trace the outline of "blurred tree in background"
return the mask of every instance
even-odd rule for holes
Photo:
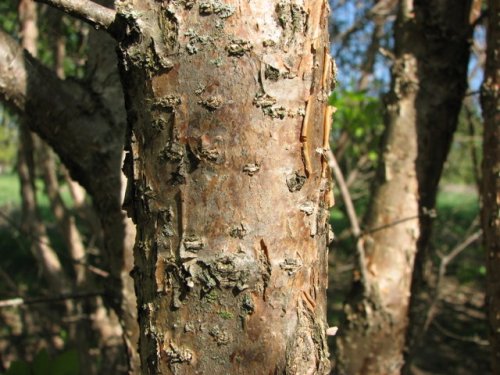
[[[479,192],[485,189],[482,176],[490,167],[482,167],[483,122],[479,99],[486,57],[486,28],[496,1],[459,1],[469,12],[458,17],[466,34],[456,37],[438,16],[442,10],[451,21],[458,1],[331,0],[330,32],[331,52],[337,63],[337,88],[328,101],[336,108],[330,141],[331,149],[341,175],[336,174],[336,204],[331,213],[331,221],[336,237],[330,252],[329,324],[340,327],[338,336],[330,339],[334,370],[341,374],[437,373],[442,374],[490,374],[490,347],[485,302],[486,264],[481,240]],[[132,288],[122,264],[130,262],[131,244],[118,239],[133,235],[121,212],[120,175],[116,160],[121,160],[121,149],[114,157],[111,197],[97,194],[98,188],[86,186],[88,194],[70,178],[64,164],[74,160],[63,152],[63,161],[54,159],[52,166],[58,186],[50,188],[50,175],[44,175],[43,161],[55,157],[52,151],[38,145],[34,152],[37,205],[48,234],[47,238],[74,286],[82,269],[88,279],[81,288],[83,302],[75,304],[69,315],[61,301],[15,307],[0,307],[0,319],[3,324],[0,336],[1,365],[6,367],[15,359],[32,361],[43,346],[53,353],[77,347],[70,331],[83,319],[92,326],[87,355],[96,365],[88,371],[102,374],[106,367],[125,368],[127,346],[132,358],[136,333],[126,334],[136,315],[123,316],[133,303],[119,296],[131,293]],[[106,107],[105,121],[117,124],[124,122],[123,102],[113,104],[121,90],[115,75],[100,70],[114,52],[113,41],[103,45],[99,35],[84,23],[45,6],[38,6],[38,59],[68,85],[75,83],[89,92],[89,97]],[[417,158],[431,158],[430,162],[420,164],[432,181],[426,190],[421,178],[415,190],[415,201],[392,199],[397,209],[413,207],[410,216],[386,211],[375,220],[373,195],[382,184],[381,174],[388,162],[393,166],[403,157],[388,158],[387,140],[393,97],[386,94],[394,91],[394,83],[407,65],[398,65],[402,49],[424,62],[440,61],[441,67],[426,87],[423,65],[415,71],[419,81],[417,90],[424,90],[425,98],[437,97],[427,108],[421,101],[414,106],[421,131],[398,141],[404,154],[420,136],[415,150],[419,155],[409,157],[408,166]],[[50,297],[47,283],[32,270],[26,270],[26,265],[36,263],[28,249],[40,239],[27,231],[20,211],[19,184],[14,178],[20,119],[0,103],[0,243],[3,254],[0,264],[0,299]],[[379,239],[367,239],[366,235],[373,230],[385,243],[380,253],[394,261],[401,243],[393,233],[384,238],[384,224],[396,232],[400,219],[410,237],[425,233],[425,240],[404,247],[412,257],[417,253],[415,272],[412,261],[408,261],[405,282],[392,274],[402,271],[402,264],[368,265],[360,262]],[[408,311],[394,317],[392,305],[370,291],[363,283],[366,277],[384,294],[383,288],[391,283],[383,277],[395,277],[390,281],[408,288]],[[466,61],[461,73],[468,85],[456,89],[451,73],[460,59],[444,55],[444,47],[436,48],[440,39],[447,40],[461,38],[468,43]],[[408,318],[410,330],[397,331],[406,346],[398,344],[393,363],[368,346],[379,334],[394,342],[398,341],[388,327],[394,319],[394,328]],[[0,1],[0,28],[20,42],[17,0]],[[65,235],[68,222],[74,222],[85,251],[84,259],[72,257],[69,244],[75,242]],[[365,356],[370,359],[354,371],[336,365],[340,362],[349,362],[355,356],[337,348],[344,337],[359,362]],[[358,308],[363,346],[357,337],[350,338],[349,322]],[[437,132],[445,121],[438,111],[448,112],[451,107],[456,113],[447,125],[446,138]],[[396,23],[402,4],[411,8],[406,15],[407,29]],[[494,145],[499,143],[492,126],[488,135],[491,155],[496,155]],[[405,38],[415,34],[427,39],[420,49]],[[93,296],[94,292],[114,296],[106,309],[100,296]],[[498,61],[490,57],[490,77],[498,73]],[[376,369],[369,363],[374,356],[386,367]],[[454,94],[456,104],[439,101],[449,94]],[[112,142],[123,143],[124,135],[117,134]],[[417,175],[402,176],[402,186]],[[498,109],[489,116],[498,123]],[[374,341],[373,347],[380,349],[388,346]],[[106,242],[109,233],[116,233],[113,241]],[[380,309],[382,320],[372,317]],[[410,279],[414,280],[410,303]],[[96,328],[99,317],[103,319],[101,328]],[[494,274],[496,265],[490,265],[490,275]],[[495,232],[485,246],[494,242]],[[420,119],[431,112],[427,122]],[[406,112],[400,117],[407,124]],[[107,364],[103,358],[115,358]],[[111,211],[113,219],[105,217]],[[122,259],[113,264],[112,258]],[[396,303],[404,304],[398,296]]]

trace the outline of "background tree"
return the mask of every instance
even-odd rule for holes
[[[391,90],[385,99],[386,125],[380,165],[365,222],[365,229],[359,240],[362,244],[358,248],[358,275],[345,309],[346,321],[338,339],[340,360],[344,362],[346,374],[395,374],[400,372],[408,322],[410,285],[413,289],[412,303],[417,311],[412,320],[422,315],[418,293],[428,293],[428,289],[418,285],[419,267],[427,267],[424,254],[427,246],[439,178],[452,138],[466,86],[466,75],[468,60],[468,41],[471,32],[467,22],[470,9],[467,2],[453,3],[453,13],[448,11],[452,5],[439,1],[423,4],[404,1],[399,4],[399,12],[395,27],[395,47]],[[439,90],[442,80],[453,86],[453,90]],[[412,325],[416,332],[422,330],[422,324],[416,321]],[[415,256],[420,250],[424,259],[414,262]],[[416,279],[412,282],[414,263]]]
[[[488,276],[487,281],[487,290],[488,320],[492,350],[493,374],[500,372],[500,278],[499,274],[500,266],[500,135],[499,125],[500,121],[499,111],[500,103],[500,9],[498,2],[489,1],[487,55],[484,80],[481,90],[481,101],[484,119],[484,139],[483,143],[484,155],[482,168],[483,172],[482,189],[482,223],[486,252]]]

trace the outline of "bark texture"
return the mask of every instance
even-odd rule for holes
[[[395,28],[395,48],[391,90],[386,97],[386,129],[383,143],[381,164],[379,168],[371,201],[361,238],[362,249],[358,251],[358,270],[354,276],[354,285],[345,307],[345,324],[337,340],[340,374],[379,374],[383,375],[400,374],[404,361],[403,356],[408,319],[413,268],[417,251],[427,248],[437,186],[453,134],[464,91],[468,58],[468,1],[436,1],[431,2],[413,1],[401,1]],[[416,273],[425,272],[425,266],[418,263]],[[412,313],[416,325],[423,323]],[[415,291],[415,285],[412,291],[426,293],[428,289]]]
[[[325,314],[325,292],[327,277],[328,208],[331,202],[326,160],[321,155],[328,136],[326,101],[330,89],[332,64],[329,59],[327,29],[328,5],[325,1],[200,1],[163,2],[139,0],[118,2],[118,19],[127,26],[121,44],[123,78],[130,129],[130,149],[125,166],[129,179],[129,211],[137,224],[134,277],[138,296],[142,371],[149,374],[276,374],[326,374],[329,370]]]
[[[500,117],[499,113],[500,107],[500,4],[493,0],[488,2],[489,9],[487,43],[487,56],[484,81],[481,92],[481,101],[484,119],[483,162],[482,168],[483,172],[482,189],[482,223],[487,259],[487,293],[488,321],[490,328],[490,340],[492,351],[492,366],[493,374],[500,374],[500,124]]]

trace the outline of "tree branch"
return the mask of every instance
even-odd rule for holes
[[[119,171],[121,159],[122,138],[117,137],[123,133],[117,129],[107,109],[87,87],[75,80],[60,80],[54,72],[48,69],[19,46],[12,37],[0,30],[0,98],[18,112],[28,116],[30,129],[50,144],[70,171],[71,175],[92,195],[98,193],[100,180],[92,177],[96,174],[110,177],[114,176],[119,182]]]
[[[70,15],[80,19],[88,23],[97,29],[102,28],[107,31],[110,31],[111,26],[115,20],[116,12],[113,10],[100,5],[92,1],[86,0],[35,0],[37,1],[54,7]]]
[[[341,194],[352,229],[352,233],[356,241],[357,263],[358,261],[360,275],[363,286],[366,286],[367,280],[367,265],[364,244],[358,218],[347,186],[343,174],[333,153],[330,149],[326,149],[324,154],[333,173]]]

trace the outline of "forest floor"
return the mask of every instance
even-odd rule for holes
[[[488,341],[485,311],[485,297],[482,285],[476,282],[461,284],[456,277],[445,277],[441,289],[441,298],[437,305],[436,314],[425,335],[416,359],[416,365],[413,370],[413,375],[491,375],[490,362],[490,349]],[[337,262],[330,274],[329,286],[329,325],[338,325],[342,310],[342,302],[338,295],[344,295],[349,288],[352,268],[348,263],[341,264]]]

